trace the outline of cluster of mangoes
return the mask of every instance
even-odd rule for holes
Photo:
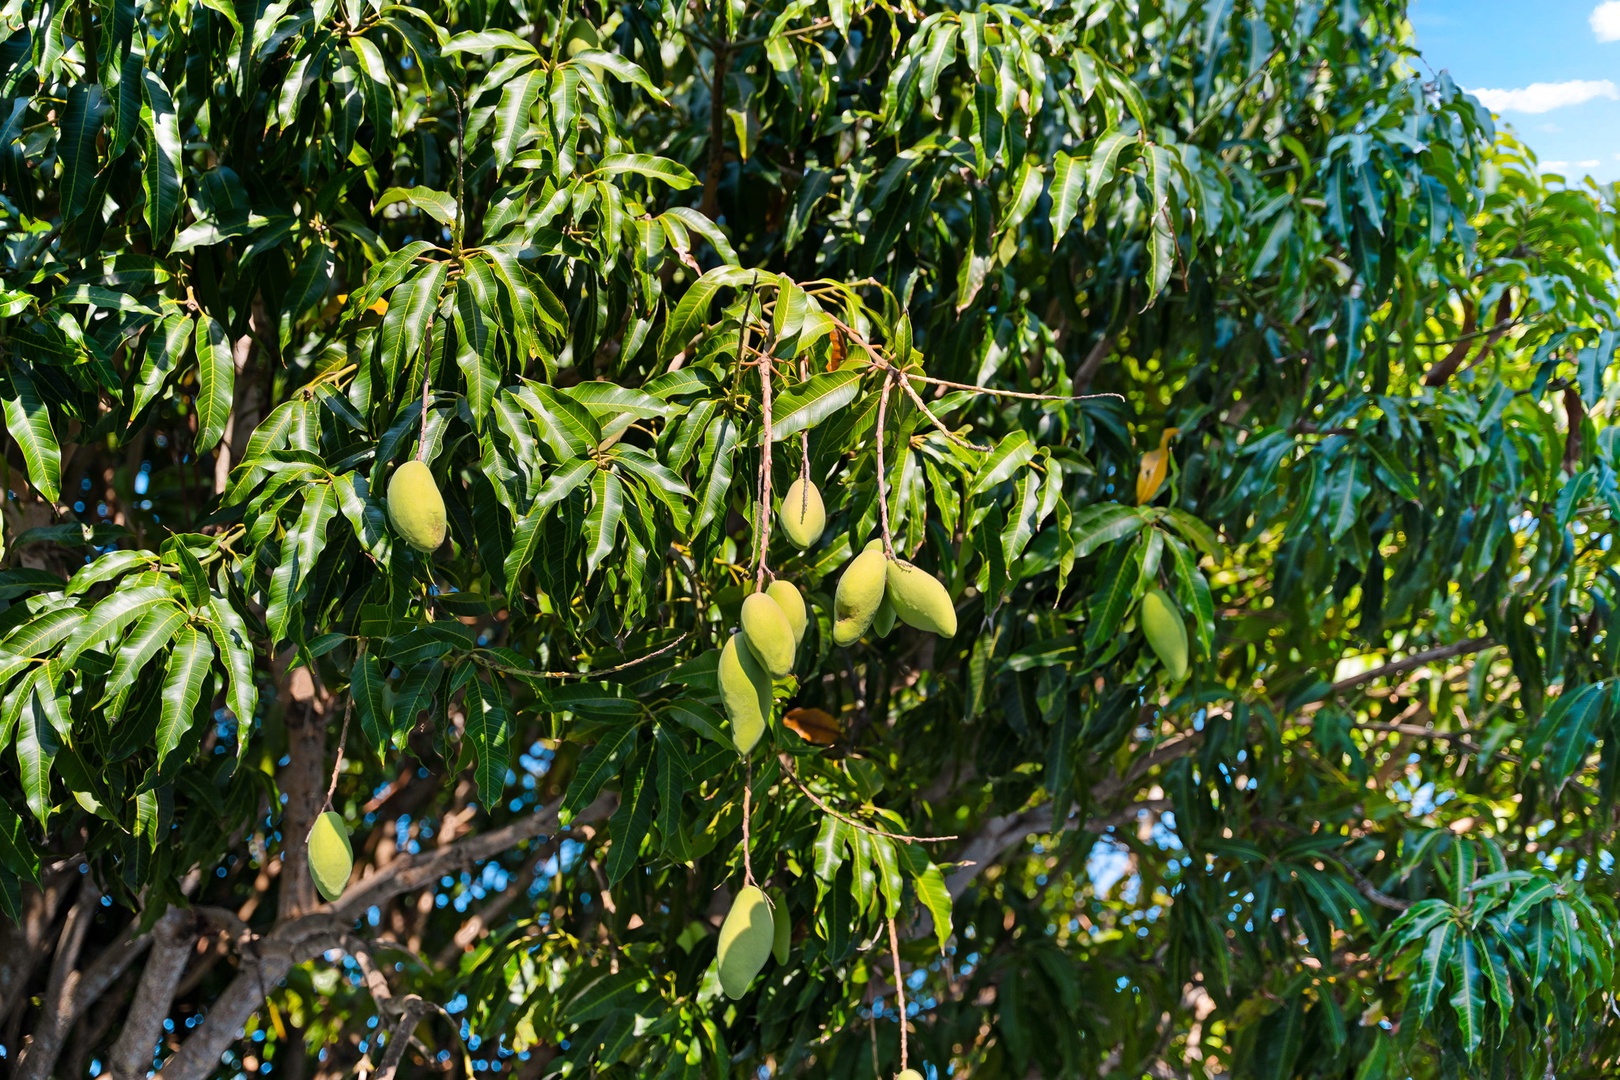
[[[896,619],[914,628],[949,638],[957,632],[957,614],[946,587],[929,573],[904,560],[890,557],[883,549],[882,540],[874,540],[849,564],[839,581],[834,598],[833,640],[836,645],[851,645],[873,627],[881,638],[890,632]]]
[[[792,672],[795,655],[807,627],[808,610],[800,590],[784,579],[776,579],[765,589],[749,595],[742,604],[739,630],[728,639],[719,658],[718,676],[723,706],[732,724],[732,738],[739,753],[747,755],[763,735],[771,710],[773,681]]]

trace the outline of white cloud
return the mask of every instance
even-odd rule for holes
[[[1496,112],[1544,113],[1556,109],[1581,104],[1597,98],[1620,99],[1620,90],[1612,80],[1573,80],[1556,83],[1537,82],[1522,88],[1512,89],[1479,88],[1470,90],[1486,107]],[[1620,11],[1620,0],[1613,1]]]
[[[1601,161],[1593,159],[1574,162],[1559,160],[1552,160],[1540,162],[1541,170],[1562,173],[1573,169],[1595,169],[1601,165]]]
[[[1607,0],[1595,7],[1589,17],[1590,26],[1599,42],[1609,42],[1620,41],[1620,0]]]

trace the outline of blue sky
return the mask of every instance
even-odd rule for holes
[[[1603,182],[1620,180],[1620,0],[1412,0],[1409,15],[1425,60],[1436,70],[1447,69],[1458,84],[1475,94],[1538,155],[1544,171],[1560,172],[1572,181],[1587,174]]]

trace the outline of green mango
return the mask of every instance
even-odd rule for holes
[[[793,669],[796,638],[790,621],[780,605],[767,592],[756,592],[746,597],[741,608],[740,622],[744,640],[764,668],[775,678],[786,677]]]
[[[1188,670],[1188,639],[1184,622],[1178,610],[1170,599],[1162,590],[1155,588],[1144,595],[1141,605],[1141,624],[1148,643],[1163,664],[1172,681],[1177,682],[1184,678]]]
[[[755,886],[745,886],[738,894],[720,930],[717,953],[717,960],[721,985],[727,996],[734,1000],[741,998],[771,955],[776,933],[769,903],[764,893]]]
[[[896,613],[892,601],[886,593],[874,617],[872,628],[880,638],[886,638],[893,628],[896,620]]]
[[[772,912],[774,931],[772,954],[778,964],[786,964],[790,956],[792,935],[792,921],[786,905],[785,894],[779,889],[772,889],[768,895],[772,902],[773,908]]]
[[[886,587],[885,556],[881,548],[868,548],[852,560],[842,575],[835,591],[833,640],[836,645],[845,646],[855,643],[871,625],[884,596]]]
[[[342,817],[333,811],[326,811],[316,819],[307,841],[307,856],[312,877],[321,896],[329,902],[337,901],[346,889],[353,869],[353,855],[348,831]]]
[[[887,564],[887,594],[899,619],[910,626],[948,638],[955,636],[958,624],[954,605],[944,585],[927,572],[903,560],[896,559]]]
[[[780,503],[779,518],[781,529],[791,543],[802,551],[810,548],[819,540],[825,530],[826,516],[822,497],[814,482],[801,478],[791,483]]]
[[[772,680],[748,646],[739,640],[742,634],[738,633],[728,639],[722,650],[718,666],[718,676],[723,706],[731,724],[734,746],[743,756],[749,754],[763,734],[772,708]]]
[[[801,644],[808,624],[808,609],[802,594],[792,583],[784,579],[778,578],[767,587],[766,594],[776,601],[786,617],[793,632],[795,649]]]
[[[443,543],[446,534],[447,520],[445,505],[426,463],[413,459],[398,467],[393,474],[388,485],[386,503],[388,517],[395,531],[414,548],[425,553],[432,553]]]

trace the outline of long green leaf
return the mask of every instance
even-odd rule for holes
[[[25,365],[14,361],[9,364],[9,391],[0,396],[0,407],[3,411],[8,432],[18,445],[27,467],[30,482],[46,501],[55,502],[60,494],[60,448],[52,426],[49,413]]]
[[[145,199],[143,214],[154,249],[164,250],[177,221],[184,197],[183,186],[182,142],[170,92],[158,73],[144,67],[142,73],[144,98],[140,113],[145,140],[145,158],[142,173],[142,183]]]
[[[162,702],[156,740],[158,763],[160,768],[192,726],[198,702],[214,656],[213,648],[206,634],[196,626],[188,624],[177,633],[169,659],[161,694]]]
[[[234,389],[235,367],[231,344],[222,326],[212,317],[205,315],[198,319],[195,331],[195,349],[197,357],[199,386],[196,398],[198,432],[195,448],[198,453],[208,452],[220,441],[230,416]]]
[[[499,799],[505,784],[508,769],[511,716],[501,684],[477,680],[477,693],[467,695],[466,733],[477,755],[475,774],[480,802],[492,808]]]
[[[142,669],[163,650],[188,621],[185,611],[173,603],[163,603],[153,607],[143,615],[119,648],[104,690],[104,700],[113,701],[134,684]]]
[[[841,368],[837,371],[815,375],[805,382],[794,385],[773,403],[772,440],[776,442],[815,426],[853,401],[858,393],[862,369]]]

